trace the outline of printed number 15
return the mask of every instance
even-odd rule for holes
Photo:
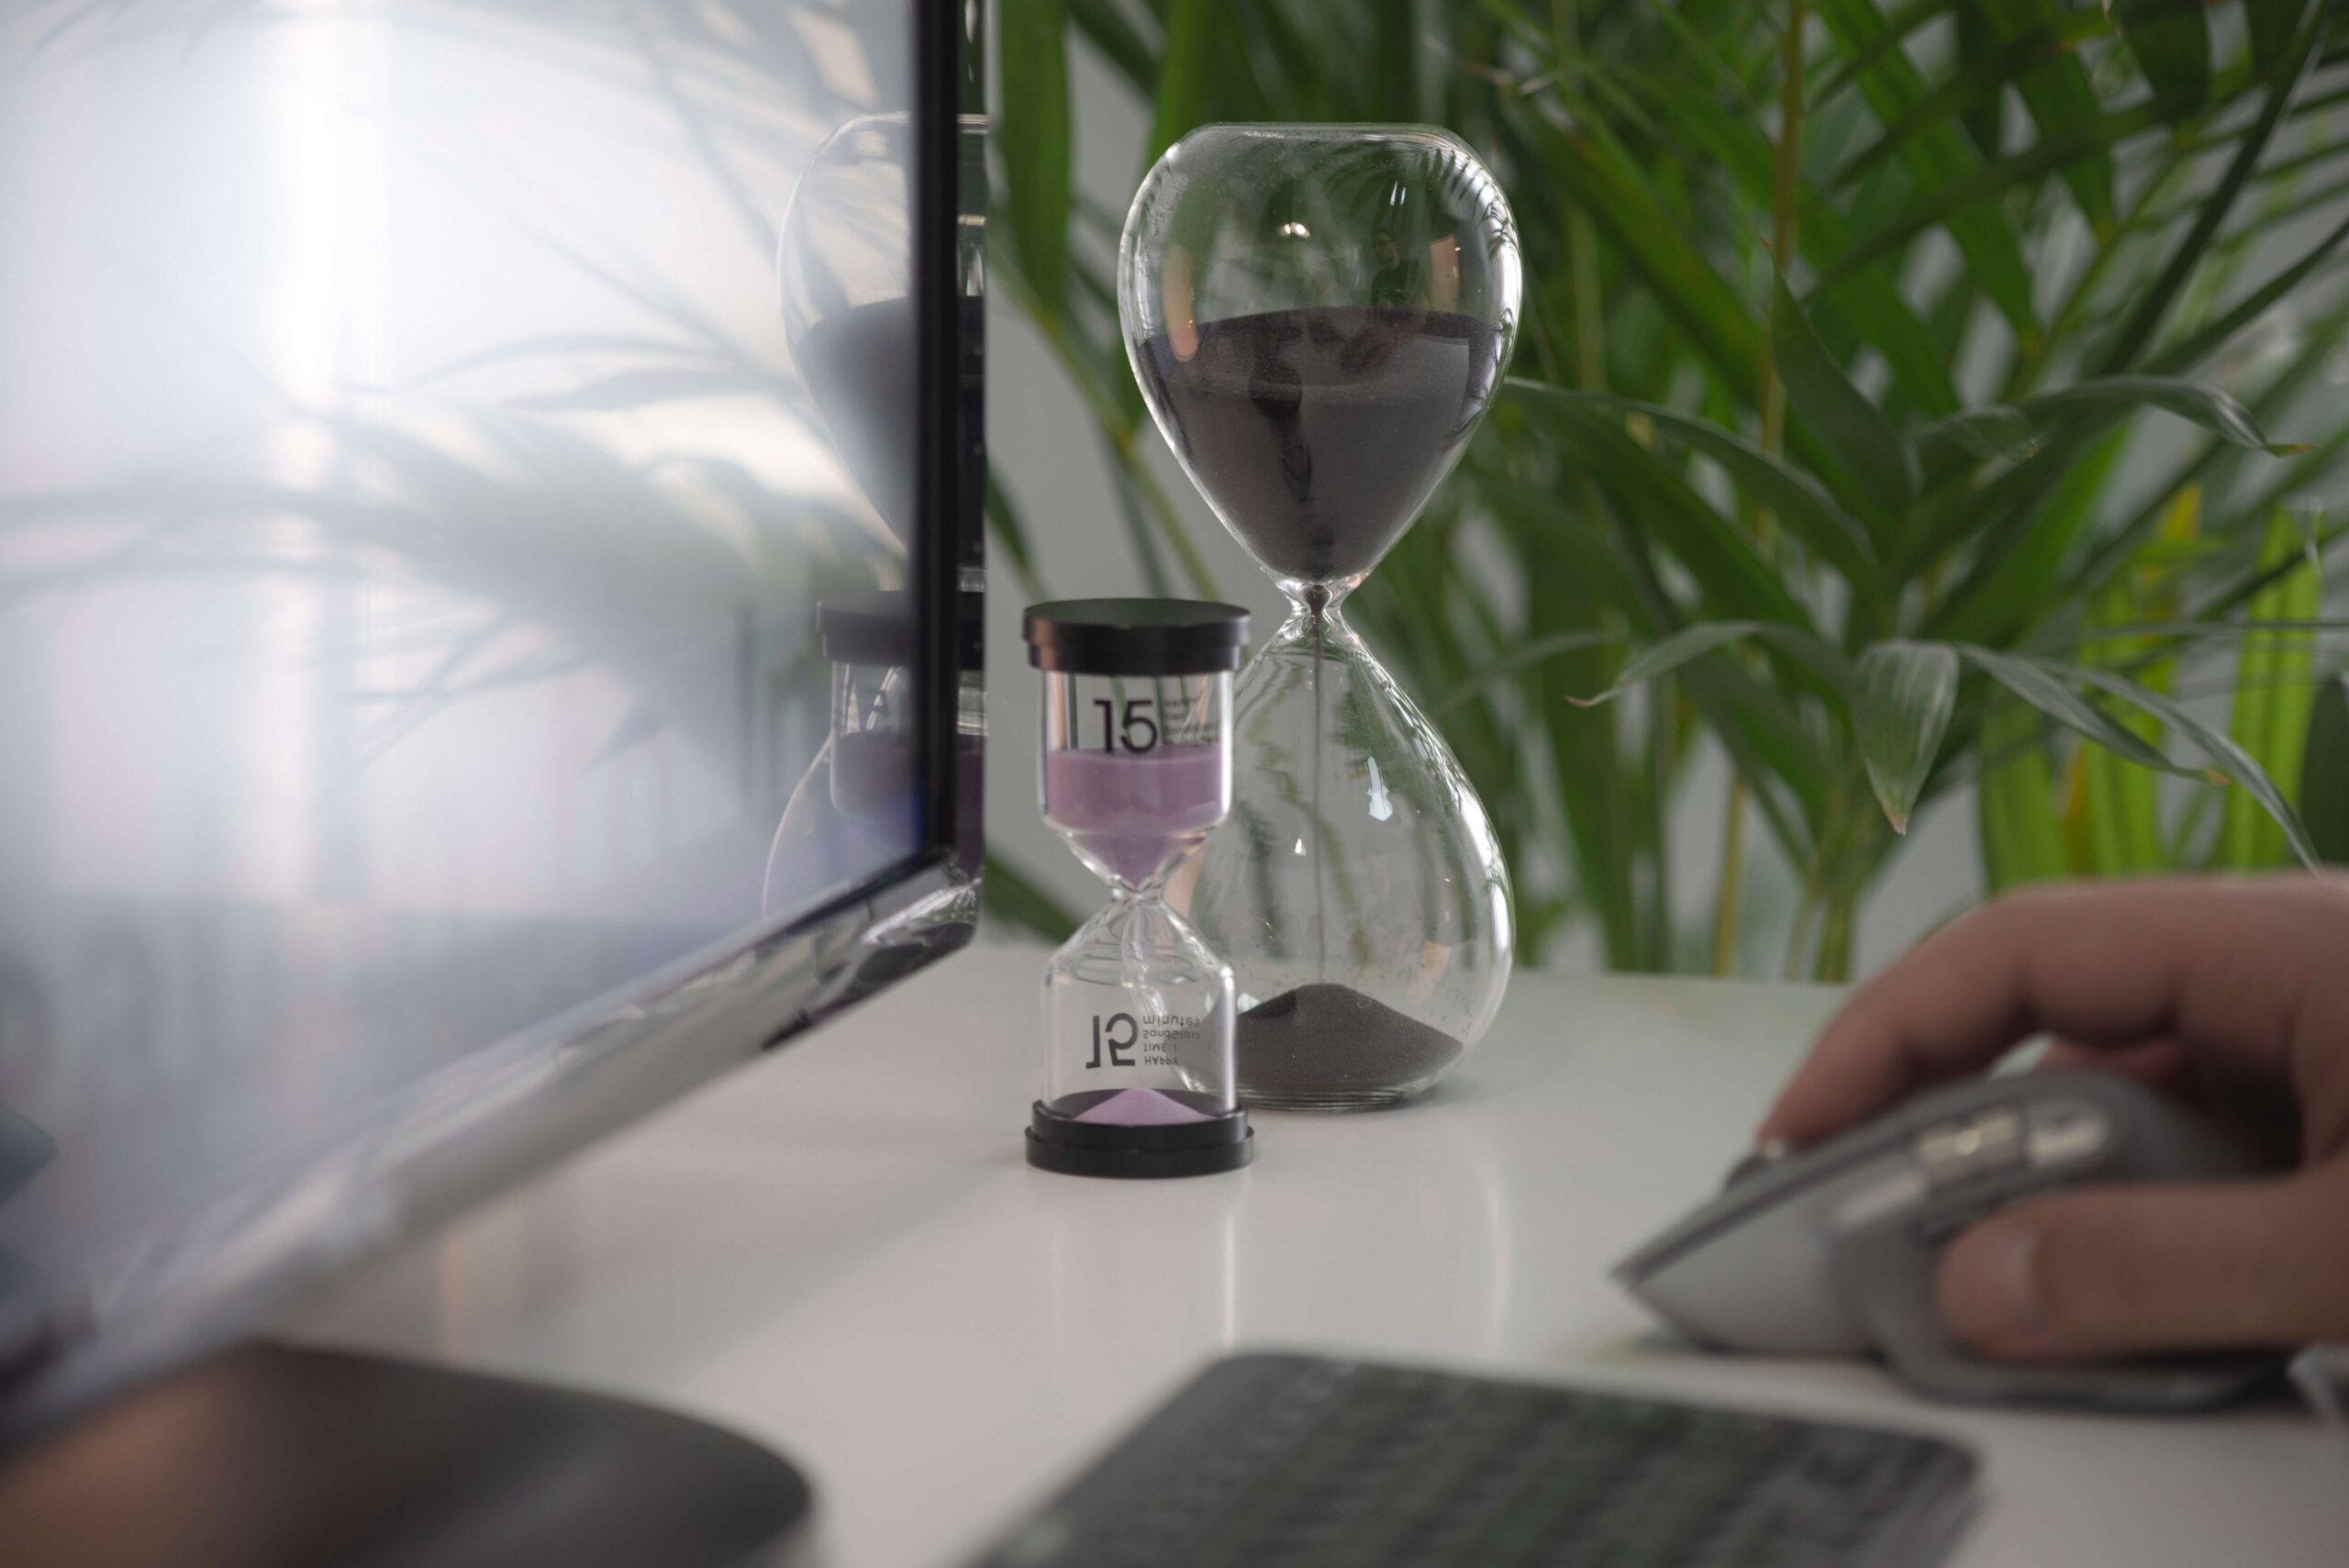
[[[1093,1021],[1093,1057],[1086,1064],[1087,1069],[1097,1069],[1103,1065],[1103,1046],[1108,1045],[1108,1065],[1120,1067],[1133,1065],[1130,1057],[1119,1053],[1130,1050],[1138,1037],[1138,1026],[1134,1016],[1121,1012],[1108,1018],[1105,1030],[1104,1020],[1097,1015]],[[1122,1023],[1128,1033],[1123,1040],[1116,1039],[1116,1030]]]
[[[1114,752],[1121,737],[1126,751],[1132,752],[1148,752],[1156,747],[1161,738],[1158,725],[1149,713],[1152,698],[1132,698],[1125,703],[1121,725],[1116,720],[1112,701],[1098,698],[1093,705],[1102,711],[1104,751]]]

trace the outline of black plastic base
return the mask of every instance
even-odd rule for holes
[[[1251,1163],[1253,1151],[1252,1133],[1243,1109],[1235,1108],[1205,1120],[1162,1125],[1135,1126],[1082,1121],[1055,1112],[1039,1101],[1033,1107],[1026,1141],[1030,1164],[1056,1173],[1146,1179],[1209,1174],[1239,1169]]]
[[[793,1466],[745,1440],[698,1421],[612,1398],[364,1356],[257,1345],[218,1357],[122,1399],[0,1460],[0,1556],[12,1568],[314,1568],[327,1562],[384,1568],[736,1568],[805,1561],[809,1489]]]

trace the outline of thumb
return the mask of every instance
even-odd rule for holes
[[[2349,1171],[2335,1167],[2270,1180],[2201,1185],[2142,1185],[2086,1191],[2020,1206],[1965,1232],[1951,1246],[1941,1265],[1938,1294],[1943,1320],[1958,1340],[1994,1359],[2060,1360],[2202,1348],[2295,1345],[2349,1337]]]

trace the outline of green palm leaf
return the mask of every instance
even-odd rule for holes
[[[2304,747],[2301,795],[2310,841],[2321,860],[2332,864],[2349,864],[2349,675],[2336,674],[2323,683],[2315,695]]]
[[[1955,703],[1960,670],[1957,651],[1944,645],[1891,641],[1870,646],[1858,662],[1854,713],[1857,740],[1870,783],[1895,832],[1906,834],[1910,816],[1949,728]]]
[[[2029,339],[2036,333],[2029,276],[2012,230],[2000,212],[1978,203],[1955,206],[1934,220],[1944,225],[1982,285],[2019,335]],[[1937,190],[1963,184],[1980,172],[1980,161],[1953,122],[1925,128],[1903,143],[1902,157],[1925,189]],[[1895,49],[1882,52],[1858,78],[1861,90],[1884,123],[1894,124],[1927,93],[1909,58]],[[1884,27],[1869,0],[1821,0],[1819,13],[1845,51],[1865,50]]]
[[[1000,134],[1006,170],[1006,215],[1027,283],[1044,309],[1058,312],[1065,296],[1072,176],[1070,99],[1065,54],[1066,14],[1062,0],[1001,0],[1001,46],[1003,85],[1007,98],[1020,105],[1020,113],[1005,116]]]

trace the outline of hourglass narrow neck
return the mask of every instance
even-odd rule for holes
[[[1203,956],[1207,953],[1190,925],[1164,900],[1162,880],[1139,888],[1111,881],[1109,900],[1083,926],[1072,945],[1091,944],[1098,953],[1114,950],[1124,956],[1128,982],[1151,969],[1156,958],[1172,948]]]
[[[1347,660],[1367,657],[1367,649],[1342,615],[1342,591],[1309,597],[1293,596],[1288,616],[1265,642],[1259,655],[1302,652]]]
[[[1316,612],[1334,616],[1342,603],[1364,579],[1363,575],[1318,580],[1289,578],[1275,575],[1275,584],[1291,603],[1294,612],[1309,616]]]

